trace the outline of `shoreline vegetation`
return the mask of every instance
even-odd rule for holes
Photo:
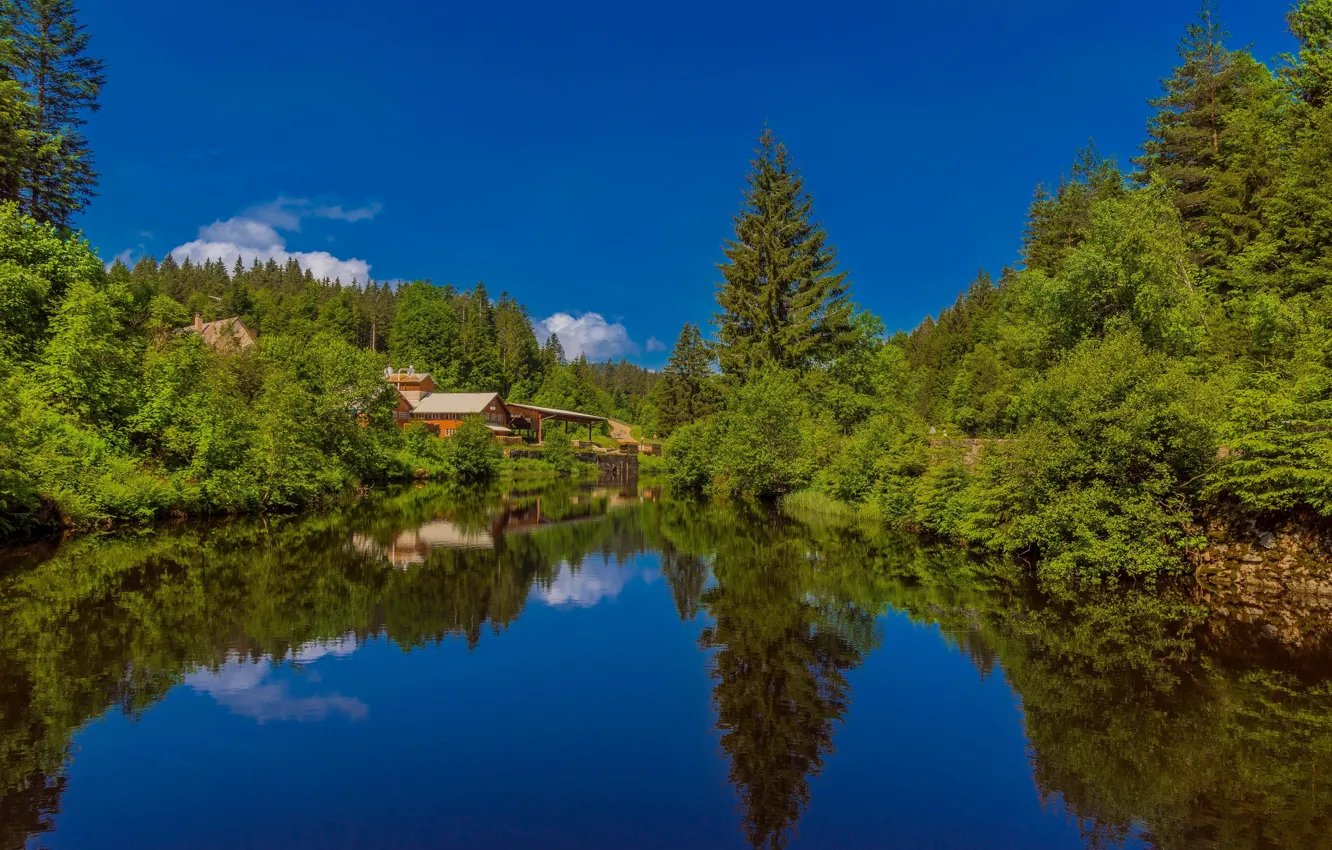
[[[290,511],[325,503],[360,488],[420,478],[482,483],[501,473],[579,474],[567,433],[552,431],[541,459],[507,460],[479,420],[447,440],[394,424],[395,391],[382,379],[385,365],[430,371],[441,390],[497,391],[509,399],[611,417],[666,445],[664,458],[643,456],[644,471],[664,474],[675,491],[726,501],[775,500],[809,516],[921,533],[1036,564],[1043,579],[1096,581],[1186,574],[1240,536],[1295,530],[1313,558],[1332,559],[1332,140],[1332,0],[1301,0],[1286,17],[1299,49],[1268,67],[1245,49],[1233,49],[1213,2],[1206,0],[1155,100],[1141,154],[1124,169],[1088,144],[1054,186],[1036,188],[1016,267],[979,275],[951,306],[909,332],[892,332],[860,305],[790,152],[769,129],[759,139],[732,235],[724,244],[711,335],[695,322],[684,326],[664,370],[566,357],[557,335],[539,342],[526,309],[508,294],[429,283],[319,280],[293,259],[195,263],[170,257],[106,265],[68,222],[91,200],[96,179],[76,128],[95,105],[103,75],[71,6],[19,3],[3,38],[0,121],[0,526],[0,539],[155,518]],[[189,330],[191,319],[240,319],[257,337],[248,347],[214,346]],[[51,89],[47,70],[24,63],[43,49],[77,77]],[[70,26],[40,26],[39,12]],[[55,91],[40,109],[33,92]]]

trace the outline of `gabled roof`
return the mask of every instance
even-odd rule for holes
[[[486,412],[491,402],[496,401],[503,404],[497,392],[482,392],[478,393],[430,393],[422,397],[413,407],[413,413],[449,413],[478,414]]]

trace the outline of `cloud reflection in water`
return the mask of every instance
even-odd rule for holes
[[[551,585],[534,587],[533,596],[548,605],[555,607],[592,607],[605,600],[613,600],[620,594],[624,587],[637,577],[649,583],[660,577],[659,571],[609,563],[604,561],[586,563],[576,569],[567,563],[562,563]]]
[[[185,677],[185,683],[197,692],[207,694],[234,713],[252,718],[260,722],[290,720],[301,722],[320,722],[331,715],[342,714],[353,720],[361,719],[368,715],[368,706],[359,699],[333,694],[300,697],[291,694],[288,681],[266,682],[278,663],[288,661],[310,664],[325,656],[342,657],[352,654],[357,648],[355,636],[350,634],[333,641],[315,641],[299,646],[280,659],[265,655],[256,660],[233,654],[217,669],[201,668]]]

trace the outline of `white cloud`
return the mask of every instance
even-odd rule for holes
[[[649,352],[659,352],[667,350],[668,346],[654,336],[650,336],[646,343],[646,350]]]
[[[318,217],[353,222],[372,219],[382,210],[382,205],[378,203],[373,203],[365,207],[346,209],[340,205],[315,207],[313,213]]]
[[[620,322],[610,323],[599,313],[591,312],[581,314],[576,318],[568,313],[558,312],[534,324],[534,331],[543,343],[552,333],[557,335],[564,351],[571,358],[584,353],[591,361],[639,353],[639,345],[631,339],[624,325]]]
[[[378,204],[348,210],[340,206],[316,206],[310,200],[280,196],[274,201],[254,207],[236,216],[200,228],[198,238],[174,248],[170,253],[179,262],[187,258],[196,263],[221,259],[229,270],[238,258],[247,265],[256,257],[262,261],[272,259],[282,264],[293,257],[317,278],[339,279],[345,284],[355,279],[364,282],[370,277],[370,264],[358,258],[341,259],[326,251],[289,251],[282,232],[299,232],[302,219],[309,217],[326,218],[352,222],[373,218],[380,208]]]

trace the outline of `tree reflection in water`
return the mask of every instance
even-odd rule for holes
[[[776,514],[638,496],[615,488],[462,494],[427,487],[323,515],[176,527],[150,534],[73,540],[55,549],[11,559],[0,579],[0,848],[21,848],[57,815],[73,734],[110,708],[138,716],[197,671],[299,656],[305,646],[383,635],[405,650],[456,639],[471,647],[515,622],[537,590],[550,588],[562,571],[655,552],[681,619],[698,619],[711,676],[716,726],[750,844],[773,849],[790,843],[851,698],[847,676],[880,645],[877,617],[891,608],[934,627],[985,675],[999,666],[1022,703],[1034,777],[1041,796],[1059,800],[1080,823],[1088,846],[1115,846],[1129,840],[1161,848],[1332,848],[1332,670],[1321,652],[1217,644],[1189,587],[1103,588],[1071,594],[1039,593],[1011,566],[973,562],[955,550],[925,546],[915,539],[803,524]]]

